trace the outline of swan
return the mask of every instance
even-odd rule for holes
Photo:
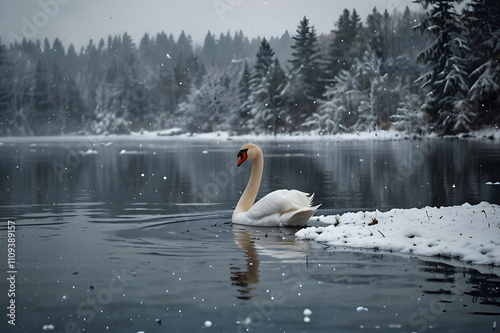
[[[263,154],[260,148],[254,144],[245,144],[240,150],[237,156],[239,160],[237,164],[238,167],[247,160],[252,161],[252,167],[250,177],[247,185],[236,206],[232,216],[232,223],[239,224],[261,226],[286,226],[295,227],[304,226],[316,211],[320,205],[312,207],[311,204],[314,196],[297,190],[288,190],[282,189],[271,192],[254,204],[260,186],[263,169]]]

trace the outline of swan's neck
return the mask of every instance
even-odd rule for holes
[[[243,212],[247,212],[251,208],[255,201],[260,186],[263,170],[263,156],[261,152],[257,157],[253,159],[252,163],[252,167],[250,177],[247,185],[234,211],[233,216]]]

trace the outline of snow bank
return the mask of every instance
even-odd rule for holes
[[[170,138],[177,139],[212,140],[226,140],[255,141],[257,142],[279,140],[288,141],[346,141],[356,140],[361,141],[366,140],[385,141],[407,139],[411,138],[411,136],[402,132],[393,129],[350,133],[344,133],[332,135],[323,135],[313,132],[302,132],[278,134],[277,135],[269,134],[250,134],[234,135],[227,131],[221,131],[205,133],[187,133],[178,128],[156,131],[150,131],[132,132],[130,136],[136,138],[153,139],[157,138],[162,139]]]
[[[308,132],[285,133],[276,135],[270,134],[252,134],[234,135],[227,131],[221,131],[206,133],[186,133],[180,128],[172,128],[156,131],[149,131],[133,132],[129,135],[135,138],[151,139],[158,138],[162,139],[167,138],[172,138],[176,139],[180,138],[191,139],[216,140],[267,141],[273,140],[294,141],[351,141],[355,140],[360,141],[386,141],[421,138],[438,138],[439,136],[435,134],[422,135],[410,134],[396,130],[392,128],[388,130],[379,130],[359,132],[331,134],[322,135],[314,131]],[[450,137],[448,138],[471,139],[483,139],[500,140],[500,131],[496,126],[468,133]],[[122,137],[129,137],[127,135]]]
[[[319,216],[318,220],[331,225],[320,227],[310,227],[299,230],[295,235],[300,239],[308,239],[326,243],[332,246],[375,249],[427,256],[439,256],[458,259],[465,262],[475,264],[486,264],[500,266],[500,206],[483,202],[477,205],[464,204],[459,206],[437,208],[433,207],[406,209],[393,209],[387,212],[358,212],[332,216]]]

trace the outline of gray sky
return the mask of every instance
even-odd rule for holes
[[[348,1],[326,0],[180,0],[68,0],[1,0],[0,5],[0,35],[3,45],[25,37],[34,40],[48,38],[51,43],[56,37],[60,38],[66,48],[73,43],[78,50],[92,39],[96,42],[101,38],[127,33],[131,35],[137,45],[145,32],[153,36],[162,31],[177,38],[183,29],[187,34],[192,36],[194,42],[201,44],[209,29],[217,37],[221,33],[241,31],[250,38],[258,36],[264,37],[281,36],[287,29],[293,36],[299,22],[305,14],[318,33],[327,33],[334,28],[334,24],[338,19],[344,8],[356,8],[363,21],[375,6],[380,11],[397,9],[402,10],[407,6],[418,11],[421,7],[408,0],[364,0]]]

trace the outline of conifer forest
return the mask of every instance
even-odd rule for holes
[[[353,9],[345,9],[339,17],[332,17],[331,33],[319,35],[307,17],[297,18],[297,31],[284,31],[282,36],[250,39],[241,32],[228,32],[217,36],[208,31],[202,45],[194,44],[187,30],[176,37],[163,31],[153,35],[146,34],[136,42],[126,33],[90,42],[79,50],[73,45],[63,45],[60,40],[24,40],[7,45],[0,40],[0,135],[126,134],[133,132],[177,128],[190,133],[224,131],[235,133],[290,133],[306,131],[328,134],[392,128],[414,134],[436,133],[440,135],[458,134],[486,126],[497,126],[500,121],[500,7],[497,0],[415,0],[422,6],[422,11],[379,12],[376,8],[364,19]]]

